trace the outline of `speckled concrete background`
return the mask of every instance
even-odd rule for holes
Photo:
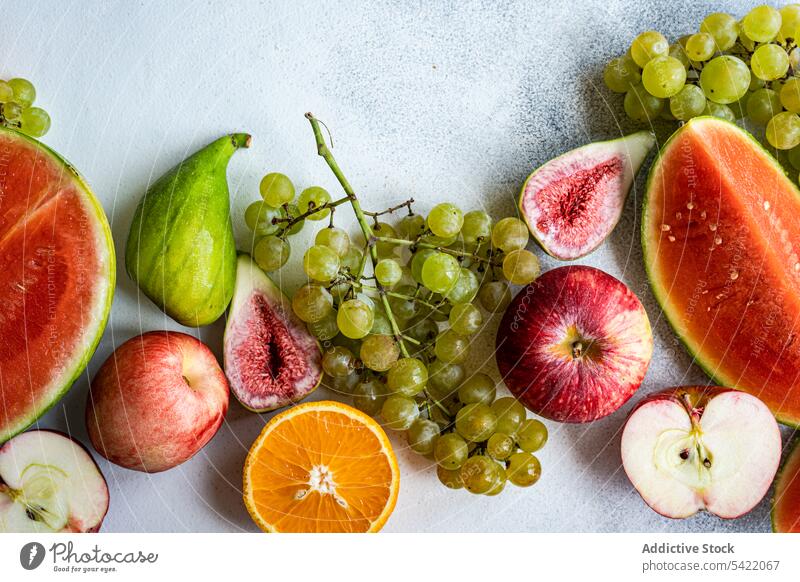
[[[286,171],[300,188],[317,183],[338,191],[325,165],[316,157],[311,133],[302,115],[308,109],[327,122],[334,134],[336,156],[368,206],[377,209],[414,195],[423,210],[444,199],[486,208],[497,216],[512,212],[515,194],[530,171],[556,154],[589,141],[616,137],[635,128],[621,117],[621,99],[602,88],[601,73],[604,62],[624,51],[638,31],[654,28],[672,38],[694,31],[705,14],[720,9],[741,16],[754,2],[663,0],[652,1],[594,0],[586,2],[474,1],[406,2],[164,2],[17,0],[3,3],[4,34],[0,36],[3,75],[31,77],[55,123],[46,141],[80,168],[99,195],[112,223],[118,255],[122,253],[133,208],[148,183],[190,152],[223,133],[243,129],[255,134],[253,149],[236,155],[229,172],[241,246],[246,246],[240,213],[257,195],[257,180],[268,170]],[[545,471],[540,483],[528,490],[509,488],[497,498],[475,497],[440,487],[427,460],[416,457],[395,438],[402,469],[401,496],[386,531],[768,531],[768,502],[741,519],[726,522],[703,514],[681,522],[661,518],[645,506],[621,472],[618,433],[630,404],[607,419],[586,426],[549,425],[552,439],[540,457]],[[101,463],[112,490],[112,504],[104,531],[255,531],[239,498],[245,451],[268,418],[249,413],[233,402],[226,424],[211,444],[193,460],[167,473],[148,476]],[[668,385],[706,381],[667,328],[645,280],[637,232],[642,176],[619,225],[606,245],[582,262],[602,268],[627,282],[646,304],[656,334],[655,359],[636,399]],[[86,376],[40,424],[69,430],[85,441],[83,411],[88,378],[117,344],[145,329],[179,328],[143,299],[120,267],[111,324]],[[493,325],[474,343],[485,369],[496,375],[491,350]],[[195,332],[219,352],[221,323]],[[283,270],[284,286],[293,290],[299,281],[296,267]],[[662,140],[671,131],[667,125],[655,128]],[[331,396],[320,388],[317,398]]]

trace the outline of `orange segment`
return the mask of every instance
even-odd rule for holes
[[[376,421],[358,410],[341,403],[326,401],[297,405],[273,418],[252,445],[245,464],[243,493],[246,507],[256,524],[266,532],[375,532],[382,528],[395,506],[399,489],[399,471],[396,459],[385,433]]]

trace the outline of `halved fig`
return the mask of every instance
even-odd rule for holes
[[[304,398],[316,389],[322,377],[321,352],[317,339],[309,333],[305,325],[293,312],[289,300],[247,254],[238,256],[236,281],[224,337],[224,368],[234,394],[243,406],[255,412],[266,412],[280,408]]]
[[[579,258],[595,250],[613,230],[619,220],[635,175],[655,143],[655,136],[647,131],[642,131],[614,140],[589,144],[568,152],[546,163],[530,175],[523,186],[519,203],[521,213],[532,235],[547,253],[560,260],[571,260]]]

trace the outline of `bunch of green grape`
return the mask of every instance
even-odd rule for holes
[[[771,146],[779,150],[792,150],[800,146],[800,27],[800,4],[791,4],[778,9],[765,5],[754,8],[739,21],[729,14],[715,13],[708,15],[702,22],[697,33],[682,37],[671,45],[660,32],[648,31],[637,36],[626,54],[610,61],[604,71],[605,85],[614,92],[624,93],[624,109],[629,118],[639,122],[651,122],[658,118],[685,121],[700,115],[712,115],[732,121],[745,117],[758,124],[766,126],[766,139]],[[791,155],[800,170],[800,150]]]
[[[48,132],[51,123],[49,115],[44,109],[33,106],[36,96],[35,86],[28,80],[21,78],[14,78],[7,81],[0,80],[0,123],[6,126],[15,128],[32,137],[40,138]]]
[[[336,391],[351,396],[354,406],[370,415],[380,415],[388,429],[404,432],[410,449],[437,462],[439,480],[448,487],[489,495],[500,493],[507,481],[519,486],[530,486],[538,480],[542,469],[534,454],[547,440],[547,430],[539,420],[527,420],[524,407],[511,397],[496,399],[496,385],[490,377],[479,372],[466,377],[471,338],[483,328],[486,316],[503,312],[512,300],[512,285],[530,284],[540,273],[538,257],[526,249],[530,234],[524,222],[512,216],[493,223],[491,216],[479,209],[465,213],[452,203],[437,204],[426,217],[411,211],[411,201],[407,202],[408,214],[394,224],[378,218],[392,214],[397,208],[378,213],[362,213],[368,241],[357,245],[344,230],[331,225],[320,230],[303,257],[303,268],[309,280],[292,298],[293,310],[323,344],[326,384]]]
[[[295,203],[295,186],[287,176],[281,173],[268,173],[262,178],[259,188],[262,199],[252,203],[245,209],[245,222],[253,235],[252,256],[261,269],[268,272],[276,271],[288,262],[292,250],[287,237],[301,232],[306,218],[313,221],[322,220],[330,214],[330,209],[320,209],[330,201],[330,195],[325,189],[315,186],[303,190]]]

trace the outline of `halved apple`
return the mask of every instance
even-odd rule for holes
[[[693,386],[669,389],[647,397],[630,414],[623,431],[621,449],[623,466],[630,480],[647,504],[658,513],[670,518],[686,518],[703,509],[722,518],[736,518],[750,511],[765,495],[777,471],[781,453],[781,436],[773,415],[764,403],[752,395],[726,388]]]
[[[84,447],[69,436],[49,430],[31,430],[15,437],[0,447],[0,532],[26,533],[63,532],[98,532],[109,506],[109,493],[107,484],[97,465]]]

